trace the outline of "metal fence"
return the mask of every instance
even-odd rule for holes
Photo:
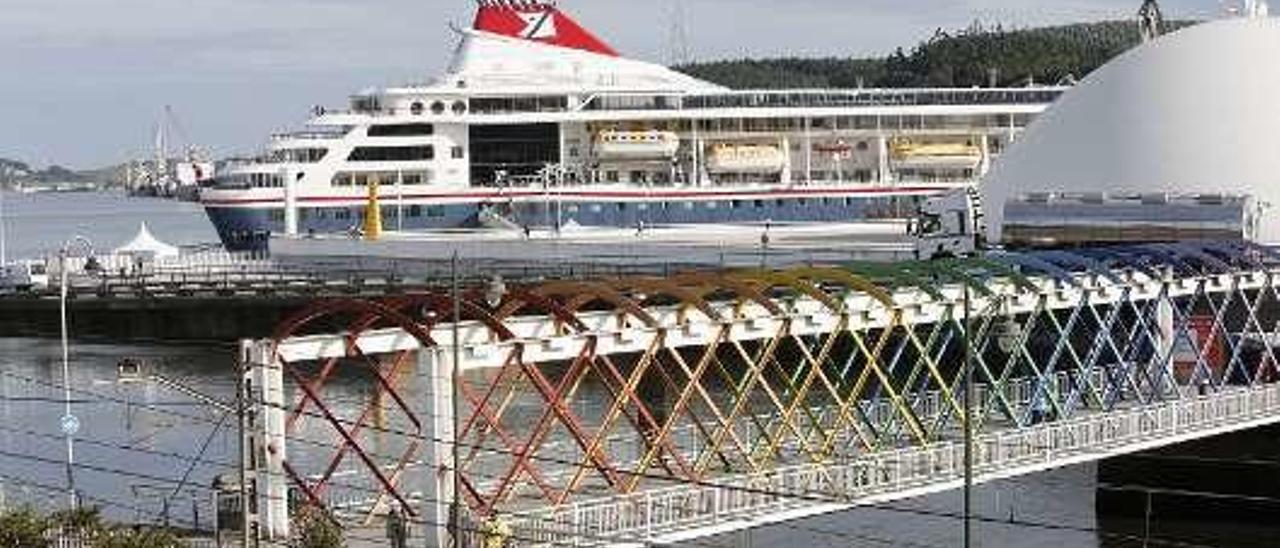
[[[953,487],[964,475],[964,443],[953,441],[930,446],[868,455],[848,463],[794,466],[764,474],[729,477],[698,485],[684,485],[521,514],[514,527],[517,537],[551,545],[584,546],[657,537],[665,533],[774,513],[811,509],[816,513],[855,506],[868,501]],[[1150,446],[1280,422],[1280,385],[1226,391],[1215,395],[1087,416],[1027,429],[998,431],[974,439],[974,472],[983,481],[1057,467],[1078,460],[1094,460]]]

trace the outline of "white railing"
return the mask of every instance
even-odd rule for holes
[[[794,466],[761,474],[713,478],[702,484],[692,484],[607,498],[522,514],[514,521],[517,537],[555,545],[598,545],[646,538],[706,528],[734,519],[746,519],[782,512],[852,507],[873,497],[886,498],[953,487],[964,476],[963,442],[956,441],[869,455],[848,462]],[[1272,422],[1280,422],[1280,384],[1257,388],[1237,389],[1203,397],[1095,414],[1025,429],[1011,429],[980,435],[974,441],[974,469],[980,481],[1020,475],[1076,462],[1081,462]]]

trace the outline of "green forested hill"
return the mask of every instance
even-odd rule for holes
[[[1028,82],[1055,83],[1071,77],[1081,78],[1114,57],[1137,44],[1139,40],[1137,25],[1131,21],[1111,21],[1019,30],[976,26],[951,34],[940,30],[933,38],[908,52],[901,49],[884,58],[750,59],[697,63],[675,67],[682,72],[733,88],[967,87],[988,85],[992,77],[999,85],[1020,86]],[[1179,28],[1192,23],[1174,22],[1170,27]]]

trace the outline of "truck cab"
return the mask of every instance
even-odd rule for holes
[[[908,231],[913,240],[915,258],[922,260],[973,255],[982,245],[985,231],[980,198],[975,188],[956,189],[924,200],[919,207],[915,219],[910,225]]]

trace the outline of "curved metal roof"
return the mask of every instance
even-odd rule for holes
[[[1092,74],[1039,117],[995,166],[983,185],[992,239],[999,239],[1005,201],[1029,193],[1101,193],[1248,194],[1270,207],[1264,213],[1259,235],[1261,241],[1280,242],[1280,142],[1274,135],[1280,128],[1280,64],[1280,21],[1266,18],[1241,18],[1204,23],[1166,36],[1128,52]]]

